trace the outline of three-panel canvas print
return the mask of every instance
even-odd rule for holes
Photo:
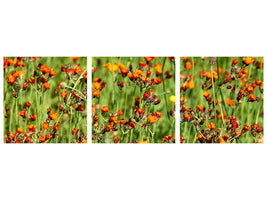
[[[4,92],[4,109],[3,113],[4,125],[3,131],[4,143],[88,143],[94,143],[123,144],[136,143],[142,144],[155,143],[162,144],[189,143],[263,143],[264,139],[263,109],[263,89],[264,57],[258,57],[101,57],[4,57],[4,78],[3,82]],[[87,80],[87,72],[89,68],[91,79]],[[91,62],[91,67],[87,65],[88,58]],[[176,86],[179,93],[175,94]],[[91,107],[90,114],[87,106]],[[90,127],[87,121],[91,122]],[[88,98],[90,103],[87,105]],[[179,110],[177,115],[177,106]]]

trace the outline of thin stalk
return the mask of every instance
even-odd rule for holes
[[[166,112],[168,117],[168,120],[170,120],[170,117],[168,111],[168,105],[166,95],[164,95],[165,104],[166,108]],[[164,81],[165,83],[164,79],[165,80],[163,77],[163,74],[162,77],[163,82],[162,80],[163,86],[163,90],[165,93],[166,90],[165,85]],[[166,63],[167,58],[165,57],[164,56],[163,67],[162,67],[164,71],[164,67]]]

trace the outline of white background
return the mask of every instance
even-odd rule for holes
[[[266,56],[266,6],[265,1],[236,1],[232,0],[220,1],[175,1],[168,0],[160,1],[156,0],[152,1],[141,0],[129,1],[66,1],[49,0],[45,1],[17,1],[7,0],[0,3],[1,10],[0,14],[1,26],[0,56],[88,56],[88,66],[90,71],[91,56],[176,56],[178,61],[180,56]],[[265,145],[244,144],[232,145],[204,145],[190,144],[163,145],[159,144],[139,145],[89,145],[58,144],[54,145],[11,145],[3,144],[3,138],[0,136],[0,200],[21,199],[33,200],[38,199],[114,199],[118,200],[133,199],[212,199],[267,199],[266,190],[267,149]],[[3,74],[1,69],[1,84],[0,99],[3,99]],[[179,61],[177,63],[176,79],[179,80]],[[178,100],[179,84],[177,81],[176,90]],[[88,127],[88,136],[90,140],[90,127]],[[3,120],[1,116],[1,131],[3,124]],[[2,102],[0,110],[4,111]],[[176,127],[180,126],[177,119]],[[176,135],[180,132],[177,127]],[[89,77],[88,83],[92,82]],[[89,125],[91,120],[88,116]]]

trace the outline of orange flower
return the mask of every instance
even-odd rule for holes
[[[207,99],[210,95],[211,93],[207,91],[205,92],[203,92],[203,96]]]
[[[56,76],[56,71],[53,69],[52,68],[49,72],[49,76],[52,77]]]
[[[250,130],[250,126],[246,124],[243,126],[242,132],[246,132]]]
[[[206,72],[205,75],[206,79],[212,79],[212,76],[213,74],[213,79],[214,81],[218,80],[218,76],[217,72],[213,71],[213,72],[211,75],[211,72]]]
[[[252,94],[249,95],[249,100],[251,101],[255,101],[256,99],[256,97]]]
[[[39,135],[39,143],[44,143],[45,141],[45,137],[41,135]]]
[[[218,143],[226,143],[222,137],[218,137],[217,140]]]
[[[35,132],[35,129],[36,125],[31,124],[27,126],[30,132]]]
[[[119,116],[123,115],[123,111],[121,110],[120,109],[117,113],[117,116]]]
[[[96,122],[98,119],[99,118],[97,114],[96,116],[93,117],[93,121]]]
[[[228,99],[224,102],[230,106],[233,106],[234,102],[234,100],[229,98],[226,98]]]
[[[8,83],[11,85],[13,85],[14,84],[16,80],[14,76],[11,74],[9,74],[7,78],[8,79]]]
[[[189,113],[185,113],[183,116],[183,119],[186,120],[190,119],[190,117]]]
[[[8,138],[15,139],[16,136],[15,133],[11,132],[8,132],[7,135]]]
[[[102,113],[105,113],[109,111],[108,107],[105,107],[105,106],[101,108]]]
[[[75,74],[81,74],[82,72],[82,71],[79,66],[75,67],[74,70]]]
[[[61,92],[60,94],[62,98],[66,98],[68,94],[68,91],[63,91],[65,92]]]
[[[50,116],[51,119],[55,121],[56,120],[58,120],[58,114],[56,113],[51,113]]]
[[[25,71],[16,71],[13,73],[13,77],[16,79],[25,74]]]
[[[249,65],[255,62],[257,60],[253,57],[243,57],[243,62],[247,65]]]
[[[185,65],[186,70],[188,71],[193,67],[193,63],[191,62],[186,62]]]
[[[31,105],[31,103],[30,102],[26,102],[25,104],[28,109]]]
[[[85,71],[85,73],[83,75],[84,80],[87,81],[87,71]]]
[[[92,92],[94,97],[99,98],[100,96],[100,90],[96,89],[95,88]]]
[[[201,105],[197,105],[196,108],[198,111],[204,112],[203,107]]]
[[[221,67],[217,68],[218,67],[214,68],[214,71],[218,73],[219,72],[221,75],[223,73],[223,69]],[[219,69],[220,70],[218,70],[218,69]]]
[[[241,73],[246,74],[250,73],[249,72],[247,68],[242,68],[241,71]]]
[[[78,57],[70,57],[71,60],[75,62],[80,58]]]
[[[114,143],[118,143],[120,139],[118,138],[120,137],[116,137],[114,140]]]
[[[30,114],[30,118],[33,122],[34,121],[37,119],[37,116],[34,112],[31,116]]]
[[[248,92],[253,92],[254,90],[252,86],[251,85],[247,85],[246,90]]]
[[[207,123],[207,127],[210,131],[211,130],[215,129],[215,124],[211,122],[209,122]]]
[[[17,127],[16,132],[19,134],[23,132],[23,129],[19,127]]]
[[[143,62],[139,62],[139,66],[141,67],[145,67],[147,64]]]
[[[262,84],[262,81],[258,79],[256,81],[255,79],[255,83],[258,87],[259,86]]]
[[[162,65],[163,64],[157,63],[154,68],[157,72],[156,73],[157,76],[161,74],[162,74]]]
[[[46,135],[45,133],[45,140],[47,140],[51,138],[51,136],[48,132]]]
[[[59,125],[62,123],[58,122],[58,124],[54,125],[53,130],[55,133],[59,130]]]
[[[241,96],[245,94],[245,91],[241,89],[239,91],[239,95]]]
[[[45,74],[49,73],[50,70],[48,66],[44,65],[41,66],[41,71],[44,75]]]
[[[78,105],[77,110],[79,111],[83,111],[84,109],[83,105],[79,104],[81,105]]]
[[[147,118],[150,123],[151,124],[155,123],[159,120],[158,119],[155,115],[150,114]]]
[[[182,107],[182,111],[187,111],[187,109],[188,109],[186,105],[183,105]]]
[[[110,120],[108,121],[113,122],[117,123],[117,117],[115,116],[110,116]]]
[[[110,64],[112,63],[107,63],[107,64],[103,66],[103,68],[107,68],[109,71],[114,73],[114,75],[117,70],[118,72],[119,65],[116,63]]]
[[[41,77],[40,80],[43,84],[44,83],[48,82],[48,81],[45,77]]]
[[[23,111],[19,112],[19,116],[23,117],[24,119],[26,115],[26,114],[25,110],[21,110]]]
[[[44,90],[48,90],[50,87],[50,85],[46,83],[43,85]]]
[[[195,84],[194,81],[190,81],[192,80],[188,81],[187,81],[185,85],[185,86],[187,89],[191,89],[195,88]]]
[[[27,83],[24,83],[23,85],[23,89],[26,90],[28,86]]]
[[[119,122],[122,126],[123,125],[126,123],[126,120],[122,119],[123,120],[119,120]]]
[[[43,129],[45,130],[49,129],[49,123],[45,122],[44,122],[42,126]]]
[[[236,65],[238,63],[238,59],[234,59],[232,62],[232,65]]]
[[[157,57],[144,57],[146,61],[146,62],[150,62],[155,58]]]

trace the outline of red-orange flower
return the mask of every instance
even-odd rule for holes
[[[253,57],[243,57],[243,62],[247,65],[249,65],[255,62],[257,60]]]
[[[49,129],[49,123],[45,122],[44,122],[42,126],[42,127],[44,130]]]
[[[207,91],[205,92],[203,92],[203,96],[207,99],[210,95],[211,93]]]
[[[207,123],[207,127],[210,131],[211,130],[215,129],[215,124],[211,122],[209,122]]]
[[[41,135],[39,135],[38,139],[39,137],[39,143],[44,143],[45,141],[45,137]]]
[[[186,120],[190,119],[190,114],[189,113],[185,113],[183,116],[183,119]]]
[[[224,139],[223,138],[219,136],[217,139],[217,142],[220,143],[226,143]]]
[[[79,111],[83,111],[84,109],[83,105],[79,104],[81,105],[78,105],[77,110]]]
[[[49,76],[52,77],[56,76],[56,71],[53,69],[52,68],[49,72]]]
[[[19,127],[17,127],[16,132],[19,134],[23,132],[23,129]]]
[[[41,71],[44,75],[45,74],[49,73],[50,70],[48,66],[44,65],[41,66]]]
[[[119,116],[123,115],[123,111],[122,110],[118,110],[120,111],[117,111],[117,116]]]
[[[35,121],[37,119],[37,115],[34,113],[30,115],[30,120]]]
[[[126,123],[126,120],[122,119],[123,120],[119,120],[119,122],[122,126],[123,125]]]
[[[247,85],[246,90],[248,92],[253,92],[254,90],[252,86],[251,85]]]
[[[158,119],[154,114],[153,116],[152,114],[147,117],[147,118],[150,123],[151,124],[155,123],[159,120]]]
[[[249,72],[247,68],[242,68],[241,71],[241,73],[246,74],[250,73]]]
[[[105,107],[105,106],[101,108],[102,113],[105,113],[109,111],[108,107]]]
[[[255,101],[256,99],[256,97],[252,94],[249,95],[249,100],[251,101]]]
[[[116,137],[114,140],[114,143],[118,143],[120,139],[118,138],[120,137]]]
[[[35,132],[35,129],[36,125],[31,124],[27,126],[30,132]]]
[[[234,100],[229,98],[226,98],[228,99],[224,102],[230,106],[233,106],[234,102]]]
[[[46,83],[43,85],[44,90],[46,90],[50,89],[50,85]]]
[[[23,117],[24,119],[26,115],[26,114],[25,110],[23,110],[19,112],[19,116]]]
[[[197,105],[196,108],[198,111],[204,112],[203,107],[201,105]]]
[[[58,122],[58,124],[54,125],[53,130],[55,133],[59,130],[59,125],[62,123]]]
[[[242,132],[246,132],[250,130],[250,126],[246,124],[243,126]]]
[[[238,63],[238,59],[234,59],[232,62],[232,65],[236,65]]]
[[[58,120],[58,114],[56,113],[51,113],[50,116],[51,119],[55,121],[56,120]]]
[[[28,109],[31,105],[31,103],[30,102],[26,102],[25,104]]]
[[[191,80],[190,80],[186,82],[185,87],[189,89],[191,89],[195,88],[195,83]]]

